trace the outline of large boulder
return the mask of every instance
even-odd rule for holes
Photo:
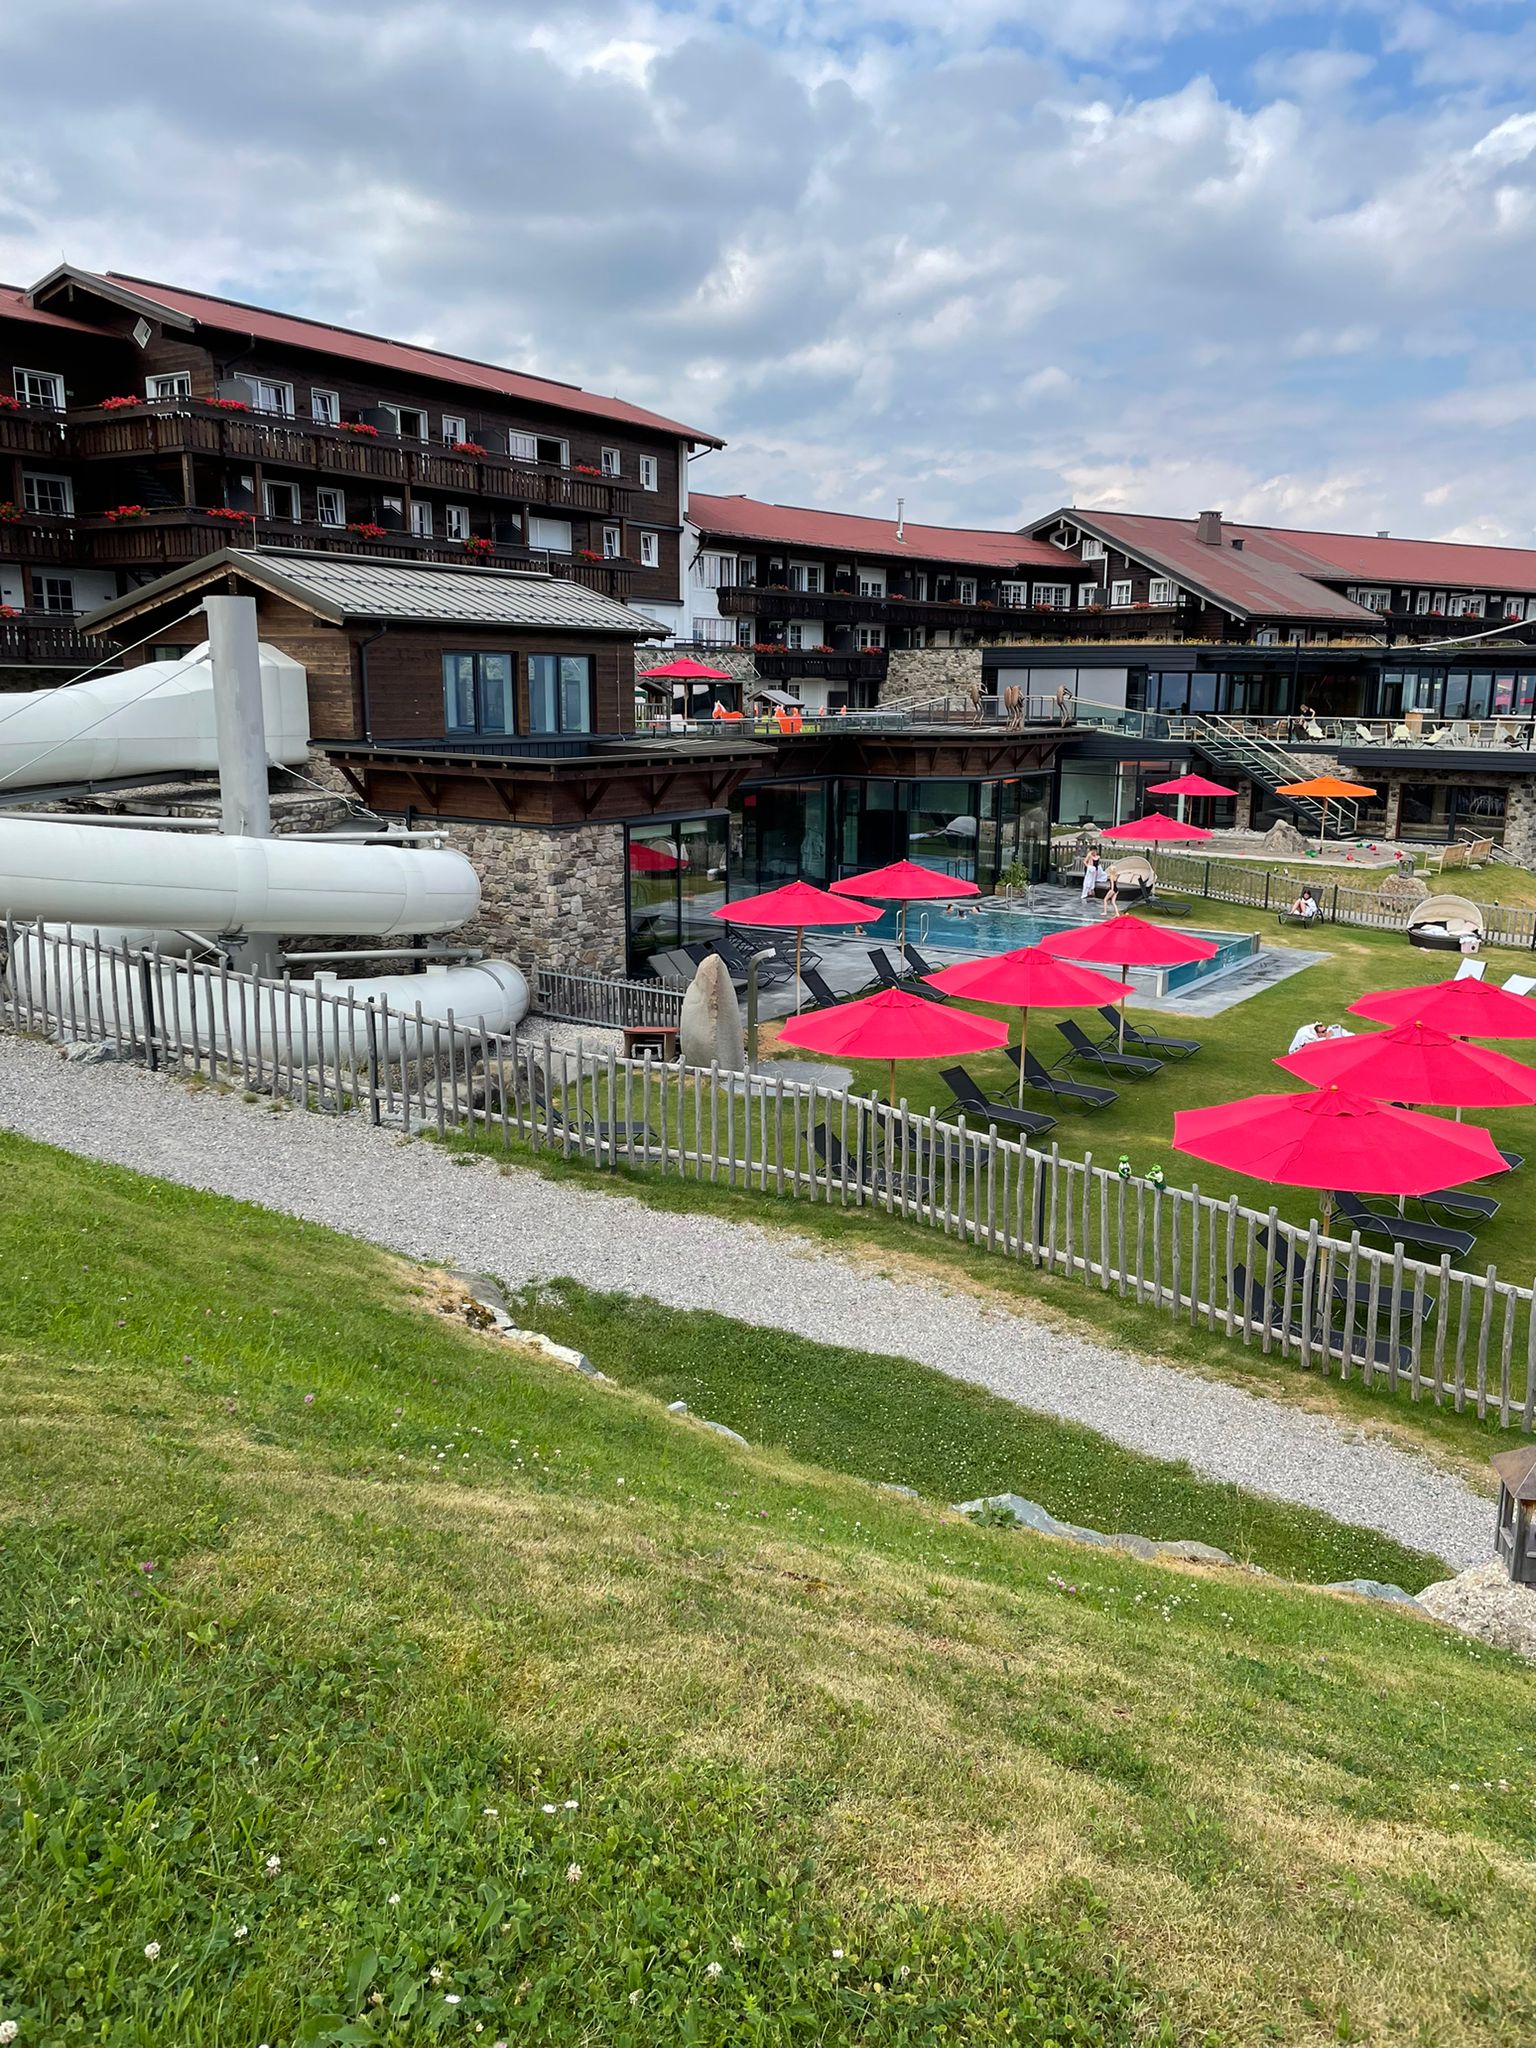
[[[1390,910],[1408,910],[1429,898],[1430,892],[1427,884],[1413,873],[1398,871],[1389,874],[1383,879],[1376,893],[1378,902],[1382,908]]]
[[[1503,1564],[1497,1560],[1470,1568],[1451,1579],[1424,1588],[1418,1596],[1418,1604],[1438,1620],[1472,1636],[1536,1660],[1536,1591],[1511,1582]]]
[[[705,1068],[715,1066],[726,1073],[745,1071],[745,1039],[739,1004],[724,961],[712,952],[703,959],[684,997],[679,1026],[679,1051],[683,1066]]]
[[[1307,854],[1310,849],[1304,836],[1289,818],[1282,817],[1277,819],[1264,835],[1261,844],[1263,852],[1284,858]]]

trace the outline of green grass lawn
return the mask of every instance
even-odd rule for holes
[[[0,1251],[4,1570],[0,1574],[0,2013],[32,2044],[561,2043],[1058,2043],[1060,2048],[1399,2041],[1447,2047],[1525,2042],[1536,2025],[1528,1931],[1536,1897],[1536,1753],[1529,1669],[1421,1622],[1241,1574],[1179,1572],[958,1522],[834,1469],[859,1432],[804,1401],[810,1361],[780,1355],[779,1433],[798,1443],[745,1452],[664,1415],[655,1399],[520,1357],[434,1310],[435,1286],[415,1269],[309,1225],[4,1140]],[[645,1325],[636,1372],[656,1371],[665,1331]],[[689,1370],[726,1333],[690,1326]]]

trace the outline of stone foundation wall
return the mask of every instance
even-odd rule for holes
[[[1536,778],[1510,778],[1507,790],[1503,850],[1509,860],[1527,868],[1536,868]]]
[[[451,934],[451,943],[478,946],[512,960],[527,972],[542,962],[581,971],[623,974],[626,964],[625,891],[623,828],[606,822],[557,831],[515,826],[450,824],[443,827],[446,842],[469,857],[482,880],[481,916]]]
[[[888,675],[880,694],[880,706],[887,708],[952,695],[957,704],[966,700],[973,686],[979,690],[982,682],[982,660],[979,646],[920,649],[898,649],[890,651]]]

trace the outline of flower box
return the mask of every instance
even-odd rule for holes
[[[143,518],[147,510],[142,504],[120,504],[105,511],[104,516],[107,522],[115,524]]]
[[[247,402],[236,398],[226,397],[214,397],[204,402],[217,410],[245,413],[252,409]]]
[[[205,516],[232,525],[248,525],[254,523],[254,513],[233,508],[216,507],[207,509]]]
[[[464,440],[451,442],[451,452],[468,457],[481,458],[487,455],[487,448],[483,445],[471,440]]]
[[[9,605],[0,604],[0,621],[13,620],[20,616],[19,610]]]
[[[0,502],[0,523],[12,524],[21,521],[25,515],[22,507],[13,501]]]
[[[372,541],[382,540],[388,538],[388,530],[378,523],[370,521],[349,523],[346,531],[355,537]]]
[[[0,395],[0,411],[19,413],[22,409],[20,401],[10,395]]]
[[[573,473],[597,477],[601,477],[604,473],[599,467],[583,463],[573,464]]]
[[[578,551],[578,558],[584,561],[594,563],[599,563],[606,559],[603,555],[589,548],[584,548]]]
[[[461,543],[464,553],[474,559],[484,559],[492,554],[495,543],[488,539],[478,536],[466,536]]]
[[[117,411],[139,407],[145,402],[138,395],[118,395],[108,397],[100,401],[100,410]]]
[[[380,429],[369,423],[358,421],[356,422],[340,422],[340,431],[362,438],[378,438]]]

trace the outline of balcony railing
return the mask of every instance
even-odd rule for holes
[[[1235,739],[1251,738],[1292,746],[1303,752],[1310,748],[1341,749],[1347,752],[1381,748],[1414,748],[1423,754],[1428,768],[1436,751],[1476,750],[1499,754],[1536,751],[1536,720],[1529,716],[1492,714],[1479,718],[1451,717],[1427,710],[1411,710],[1399,718],[1317,718],[1305,720],[1290,714],[1249,717],[1226,716],[1201,719],[1170,714],[1166,722],[1174,740],[1197,738],[1196,725],[1218,728]]]
[[[82,560],[100,567],[171,569],[229,547],[283,548],[395,560],[544,571],[622,600],[633,585],[634,565],[627,561],[588,562],[520,547],[493,546],[489,552],[468,552],[461,543],[439,537],[428,539],[400,530],[373,537],[337,527],[262,518],[238,523],[203,508],[154,508],[130,520],[82,519],[74,522],[75,546],[57,559]],[[8,547],[9,528],[0,527],[0,553]]]
[[[802,651],[787,648],[769,653],[752,650],[753,664],[761,680],[819,678],[834,681],[879,683],[884,680],[888,671],[888,652],[884,649],[829,653]]]
[[[78,559],[74,522],[68,518],[39,515],[26,512],[14,517],[0,517],[0,558],[27,563],[61,563]]]
[[[90,409],[69,414],[66,453],[83,460],[144,459],[185,454],[230,462],[257,463],[367,479],[407,487],[453,491],[468,497],[491,497],[608,517],[623,516],[633,495],[624,484],[554,466],[516,463],[505,457],[460,455],[382,431],[367,434],[290,420],[285,416],[237,412],[183,398],[155,401],[113,412]]]
[[[25,612],[10,618],[0,617],[0,665],[14,664],[82,668],[95,665],[114,654],[117,643],[98,637],[87,637],[79,631],[76,613]]]
[[[0,409],[0,453],[39,457],[58,457],[64,450],[64,418],[53,409],[22,406],[14,411],[8,407]]]
[[[721,616],[786,620],[808,618],[834,623],[879,623],[891,626],[966,628],[997,633],[1044,629],[1047,623],[1082,615],[1046,607],[1003,605],[988,597],[970,601],[862,596],[837,592],[809,592],[772,586],[760,585],[719,589],[715,595]]]

